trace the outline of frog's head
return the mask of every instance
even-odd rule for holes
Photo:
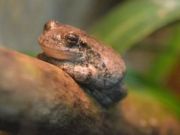
[[[56,21],[48,21],[44,26],[44,31],[40,37],[39,38],[39,43],[41,46],[45,54],[49,56],[57,59],[75,61],[80,60],[84,58],[84,50],[88,47],[86,43],[86,33],[78,29],[71,26],[62,24]]]

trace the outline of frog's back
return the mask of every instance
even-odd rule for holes
[[[82,40],[86,43],[88,43],[91,48],[92,48],[94,52],[96,52],[100,54],[102,60],[110,72],[113,73],[119,74],[120,76],[124,76],[123,75],[126,69],[125,64],[123,60],[120,55],[116,52],[110,47],[106,45],[102,42],[93,37],[88,35],[86,32],[74,27],[70,26],[79,36],[80,34],[81,40]]]
[[[86,41],[86,42],[91,43],[92,48],[95,52],[99,53],[101,61],[103,62],[106,67],[107,71],[111,75],[109,79],[116,79],[121,80],[124,75],[126,69],[125,64],[123,60],[120,55],[116,52],[110,47],[109,47],[96,39],[90,36],[87,36]]]

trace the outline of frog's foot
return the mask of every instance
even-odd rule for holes
[[[125,88],[121,87],[117,88],[118,87],[112,87],[114,88],[106,89],[101,89],[103,90],[95,89],[90,89],[86,90],[88,89],[85,90],[96,99],[98,103],[102,105],[103,107],[108,108],[115,104],[125,97],[126,97],[127,93],[127,90]]]

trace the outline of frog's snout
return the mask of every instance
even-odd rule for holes
[[[44,31],[48,31],[56,28],[61,24],[59,22],[52,20],[48,21],[44,26]]]

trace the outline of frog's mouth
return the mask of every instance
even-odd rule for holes
[[[78,57],[76,53],[71,52],[67,50],[63,50],[53,47],[55,48],[52,48],[48,46],[49,47],[42,45],[41,46],[41,47],[44,52],[47,56],[52,57],[56,59],[65,60],[74,60],[78,58],[76,57]]]

